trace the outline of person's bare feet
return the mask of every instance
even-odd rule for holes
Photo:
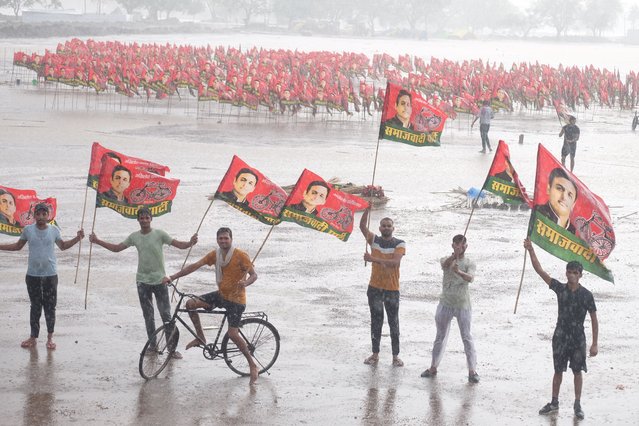
[[[33,337],[31,337],[21,342],[21,347],[24,348],[31,348],[35,346],[37,341],[37,339]]]
[[[249,384],[250,386],[255,385],[259,375],[259,371],[256,365],[252,365],[251,367],[250,365],[250,380]]]
[[[195,347],[200,346],[201,342],[197,339],[193,340],[187,344],[185,349],[188,350],[193,347]]]
[[[55,350],[57,346],[55,342],[52,341],[54,340],[49,339],[46,345],[47,349],[51,350]]]

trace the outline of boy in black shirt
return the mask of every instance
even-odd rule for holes
[[[579,280],[582,276],[583,267],[579,262],[575,261],[568,262],[566,266],[566,275],[568,283],[564,284],[552,278],[542,269],[529,239],[524,240],[524,246],[530,255],[533,268],[548,286],[557,294],[558,308],[558,318],[552,341],[554,372],[552,387],[552,401],[540,409],[539,414],[547,414],[557,411],[559,407],[558,399],[563,373],[567,368],[569,360],[574,376],[575,399],[574,406],[574,412],[576,417],[582,420],[585,416],[580,404],[580,399],[583,381],[582,370],[587,372],[586,359],[586,339],[583,325],[587,311],[590,315],[592,330],[592,342],[589,353],[592,358],[598,354],[598,324],[595,301],[591,292],[579,284]]]

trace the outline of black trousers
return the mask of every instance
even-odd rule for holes
[[[55,314],[57,302],[57,295],[58,275],[43,277],[38,277],[27,275],[25,279],[30,300],[30,317],[31,337],[35,338],[39,337],[41,311],[44,310],[47,329],[48,333],[53,333],[55,325]]]
[[[380,353],[380,346],[381,334],[384,321],[384,309],[388,317],[388,322],[390,330],[392,353],[395,357],[400,352],[399,337],[399,302],[400,296],[399,291],[393,291],[380,289],[369,286],[367,292],[368,300],[371,316],[371,331],[372,353]]]

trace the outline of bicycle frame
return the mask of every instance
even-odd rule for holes
[[[227,321],[227,314],[226,310],[218,309],[198,309],[192,310],[181,307],[184,298],[200,298],[195,295],[183,293],[176,289],[174,284],[170,284],[173,286],[180,297],[170,321],[174,324],[178,322],[195,337],[203,348],[203,355],[208,359],[213,360],[223,355],[221,347],[217,346]],[[215,339],[211,344],[204,341],[199,337],[194,329],[181,318],[180,313],[194,313],[206,315],[223,315]],[[250,312],[242,314],[242,319],[249,318],[258,318],[268,320],[267,314],[263,312]],[[239,332],[245,342],[249,343],[249,339],[242,333],[242,329],[240,327]]]

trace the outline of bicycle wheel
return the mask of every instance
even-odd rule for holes
[[[241,321],[240,326],[240,333],[245,339],[250,352],[257,364],[261,374],[271,368],[277,359],[280,348],[280,337],[278,332],[274,326],[267,321],[257,318],[248,318]],[[221,346],[225,362],[230,369],[241,376],[250,376],[250,370],[248,362],[237,346],[231,339],[227,331],[223,338]]]
[[[139,371],[141,376],[146,379],[150,379],[156,377],[166,366],[170,360],[177,346],[179,338],[179,330],[174,324],[166,324],[158,328],[145,345],[140,355],[139,364]]]

